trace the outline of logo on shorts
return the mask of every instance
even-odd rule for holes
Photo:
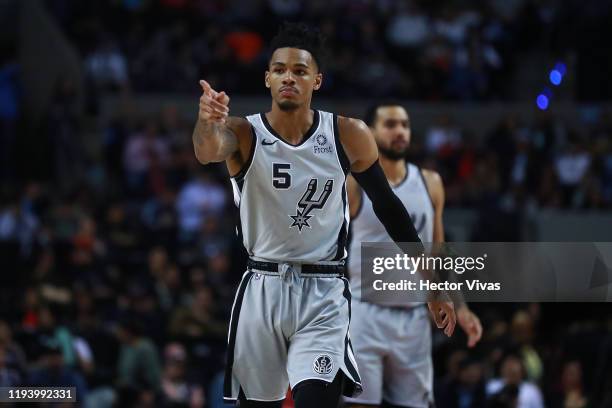
[[[313,371],[318,374],[327,375],[331,373],[333,369],[333,361],[330,356],[326,354],[322,354],[315,359],[313,363]]]

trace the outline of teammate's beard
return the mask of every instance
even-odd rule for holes
[[[406,158],[406,154],[408,149],[406,148],[402,150],[395,150],[391,148],[384,147],[379,145],[378,148],[381,155],[390,160],[396,161],[401,160]]]
[[[281,101],[283,102],[278,102],[277,104],[281,111],[287,112],[290,111],[296,110],[299,106],[300,105],[296,103],[291,101]]]

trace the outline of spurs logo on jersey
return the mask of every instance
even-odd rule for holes
[[[304,194],[303,195],[297,205],[297,211],[295,215],[289,215],[294,220],[290,227],[297,226],[300,232],[304,226],[312,228],[308,222],[308,220],[313,217],[309,213],[314,209],[322,209],[327,201],[333,189],[333,180],[327,180],[323,190],[316,201],[312,199],[315,194],[317,189],[317,179],[311,179]]]
[[[333,114],[314,110],[313,123],[298,145],[290,144],[270,126],[264,113],[246,117],[252,127],[253,145],[249,160],[242,171],[232,179],[235,202],[239,208],[242,239],[247,252],[253,259],[276,262],[323,263],[330,264],[343,262],[346,255],[346,244],[349,220],[347,196],[345,182],[349,165],[337,135],[336,118]]]

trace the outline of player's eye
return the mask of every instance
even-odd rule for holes
[[[275,73],[279,74],[283,73],[284,70],[281,68],[276,68],[272,71]]]
[[[296,73],[296,75],[298,75],[302,76],[306,74],[305,70],[297,70]]]

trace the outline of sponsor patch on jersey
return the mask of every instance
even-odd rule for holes
[[[322,375],[326,375],[330,374],[333,370],[333,361],[331,357],[327,354],[322,354],[315,358],[313,365],[313,371],[318,374]]]
[[[320,134],[315,137],[316,144],[313,144],[313,150],[315,154],[330,153],[334,152],[333,151],[331,144],[328,144],[328,140],[327,138],[324,134]]]

